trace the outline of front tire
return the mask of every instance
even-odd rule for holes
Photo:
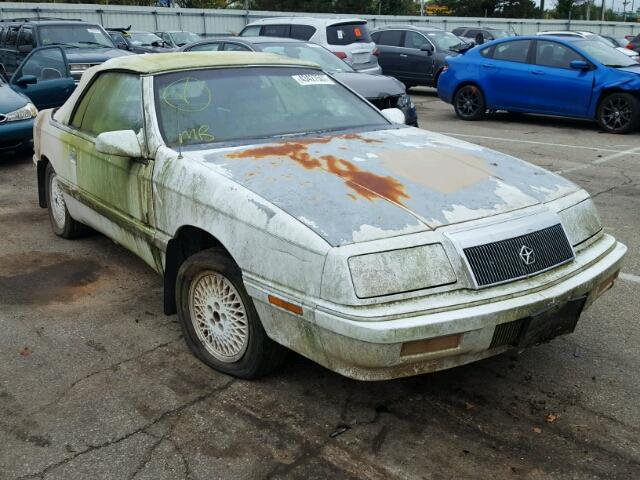
[[[85,234],[88,229],[83,224],[73,219],[68,211],[58,176],[50,163],[48,163],[45,172],[45,189],[48,212],[52,228],[55,234],[63,238],[70,239],[79,237]]]
[[[486,105],[483,93],[476,85],[465,85],[456,92],[453,103],[455,111],[458,117],[464,120],[470,121],[479,120],[485,116],[486,110]]]
[[[610,133],[622,134],[627,133],[637,128],[640,120],[640,104],[637,98],[631,94],[622,92],[618,92],[608,95],[603,98],[598,107],[597,114],[597,120],[601,128]]]
[[[249,379],[261,377],[281,365],[287,350],[269,338],[263,328],[252,300],[247,293],[243,283],[240,269],[226,252],[219,248],[212,248],[198,253],[188,258],[179,269],[176,282],[176,301],[179,318],[187,344],[196,357],[212,368],[235,377]]]

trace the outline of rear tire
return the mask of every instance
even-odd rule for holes
[[[640,103],[634,95],[622,92],[617,92],[608,95],[602,99],[598,107],[597,114],[597,120],[601,128],[610,133],[622,134],[630,132],[638,127],[640,119]]]
[[[476,85],[465,85],[455,92],[453,103],[455,111],[458,117],[464,120],[471,121],[480,120],[485,116],[486,110],[486,105],[483,93]]]
[[[188,257],[179,269],[176,281],[176,300],[178,315],[187,344],[195,356],[212,368],[238,378],[251,379],[263,376],[280,366],[285,357],[287,350],[269,338],[264,330],[253,303],[244,286],[240,269],[226,251],[220,248],[211,248]]]
[[[48,163],[45,172],[45,188],[47,207],[52,228],[55,234],[63,238],[69,239],[81,237],[88,232],[88,227],[77,221],[72,218],[67,208],[57,174],[50,163]]]

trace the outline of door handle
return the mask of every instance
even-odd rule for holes
[[[535,75],[545,75],[545,72],[544,72],[540,70],[533,70],[531,73]]]
[[[406,54],[400,54],[399,56],[403,58],[407,58],[409,56]]]
[[[495,67],[495,65],[489,64],[483,64],[482,67],[486,69],[494,69]]]

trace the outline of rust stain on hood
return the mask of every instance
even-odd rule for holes
[[[327,137],[287,141],[274,145],[252,148],[239,152],[225,155],[230,158],[240,158],[261,159],[269,157],[287,157],[307,170],[320,169],[332,174],[344,180],[346,186],[353,190],[357,195],[370,201],[379,198],[383,198],[403,206],[403,200],[410,198],[405,189],[404,185],[392,177],[379,175],[362,169],[355,164],[345,159],[339,158],[333,155],[326,155],[315,157],[308,152],[309,145],[318,144],[328,144],[334,137]],[[358,140],[368,143],[382,143],[378,140],[368,139],[356,134],[347,134],[336,137],[348,140]]]

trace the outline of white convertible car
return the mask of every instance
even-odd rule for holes
[[[343,375],[364,380],[386,379],[434,371],[471,362],[515,348],[537,344],[574,330],[580,314],[615,281],[626,247],[604,232],[592,201],[583,189],[556,175],[509,156],[435,133],[397,124],[399,111],[380,111],[315,66],[268,54],[205,52],[121,57],[87,70],[73,96],[59,110],[43,110],[37,117],[34,136],[40,206],[48,207],[54,232],[65,239],[79,235],[89,226],[134,252],[164,277],[166,314],[177,312],[188,345],[201,360],[216,369],[243,378],[258,377],[278,365],[287,347]]]

